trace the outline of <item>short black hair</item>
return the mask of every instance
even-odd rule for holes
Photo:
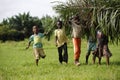
[[[58,20],[57,23],[59,23],[61,25],[64,23],[60,20]]]
[[[76,20],[80,21],[80,17],[77,13],[76,15],[74,15],[73,19]]]
[[[62,28],[63,23],[60,19],[59,21],[58,19],[57,24],[61,26],[59,27]]]

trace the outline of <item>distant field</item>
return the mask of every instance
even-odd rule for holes
[[[45,40],[43,41],[44,47],[46,54],[47,55],[45,59],[41,59],[38,67],[35,65],[35,61],[32,52],[33,54],[32,46],[27,50],[25,50],[26,44],[27,46],[27,41],[25,40],[26,41],[16,42],[9,41],[5,43],[0,43],[0,80],[120,80],[120,45],[116,46],[116,45],[109,44],[110,49],[113,54],[113,55],[110,59],[110,65],[108,66],[106,66],[105,58],[102,59],[102,63],[103,64],[99,65],[97,63],[93,65],[92,62],[92,55],[90,56],[89,63],[88,65],[85,65],[85,61],[86,47],[86,41],[82,40],[82,50],[80,59],[81,65],[80,67],[74,65],[73,54],[73,48],[71,40],[70,40],[68,45],[69,57],[69,61],[67,65],[65,64],[59,64],[58,59],[58,55],[57,50],[54,43],[54,40],[47,42],[49,41]],[[98,60],[97,61],[98,63]]]

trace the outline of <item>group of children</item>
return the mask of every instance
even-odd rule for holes
[[[109,57],[113,56],[112,55],[112,54],[109,49],[108,46],[108,36],[107,36],[100,31],[97,31],[97,33],[96,38],[98,39],[96,39],[91,36],[89,36],[88,43],[88,50],[86,56],[86,64],[88,64],[88,59],[91,52],[92,51],[93,51],[92,55],[93,53],[93,65],[95,62],[97,56],[99,60],[99,64],[101,64],[101,59],[104,55],[106,59],[106,64],[109,65]],[[96,43],[97,41],[97,45]]]
[[[91,52],[92,50],[93,52],[93,63],[95,63],[95,60],[97,56],[99,59],[99,64],[101,64],[101,60],[102,56],[105,56],[106,57],[106,61],[109,66],[109,57],[112,55],[108,47],[108,37],[101,32],[99,30],[97,33],[97,40],[98,44],[96,44],[96,40],[91,37],[93,36],[89,36],[88,45],[88,50],[86,54],[86,64],[88,64],[88,59]],[[67,65],[68,61],[68,57],[67,42],[67,37],[65,33],[65,28],[63,26],[63,22],[59,20],[57,22],[57,29],[55,31],[55,41],[58,52],[59,58],[59,62],[62,64],[64,61]],[[74,17],[71,21],[72,31],[72,37],[74,52],[74,64],[77,66],[81,65],[80,64],[79,60],[81,52],[81,30],[82,28],[79,23],[79,19],[78,17]],[[37,26],[33,26],[33,32],[34,34],[30,36],[28,46],[25,48],[28,49],[32,41],[34,42],[33,45],[34,54],[36,63],[37,66],[40,58],[45,58],[46,56],[44,52],[43,47],[41,40],[42,36],[43,38],[45,34],[46,36],[46,33],[39,33],[39,30]],[[64,49],[64,54],[63,52]]]

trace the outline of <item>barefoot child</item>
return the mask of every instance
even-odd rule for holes
[[[80,65],[79,58],[80,60],[81,50],[81,41],[82,31],[82,27],[80,23],[80,19],[79,15],[75,15],[70,21],[70,22],[72,29],[72,37],[74,52],[74,62],[76,66],[79,66]]]
[[[94,56],[99,58],[99,64],[101,64],[101,60],[102,56],[105,56],[106,60],[106,64],[109,65],[109,59],[112,55],[112,54],[109,49],[108,44],[109,40],[108,42],[108,36],[107,36],[100,31],[97,32],[98,43],[98,47],[96,51],[96,55],[95,53]],[[95,58],[94,61],[95,63]]]
[[[64,29],[62,27],[62,21],[57,21],[57,29],[55,31],[55,40],[56,46],[58,49],[59,61],[62,65],[62,61],[63,62],[67,63],[68,61],[68,57],[67,44],[67,39]],[[64,54],[62,54],[62,52],[64,49]]]
[[[88,49],[86,55],[86,64],[88,64],[89,54],[90,56],[91,51],[94,53],[96,49],[96,39],[91,36],[89,36],[88,43],[87,47],[88,45]],[[94,55],[93,58],[94,60]],[[94,61],[93,62],[94,64]]]
[[[30,36],[28,46],[25,48],[28,49],[32,41],[34,42],[33,45],[34,54],[36,62],[37,67],[38,65],[39,60],[42,56],[42,58],[46,58],[44,57],[46,56],[43,49],[43,44],[41,42],[41,38],[44,37],[44,34],[38,32],[38,27],[37,26],[33,26],[33,32],[34,34]]]

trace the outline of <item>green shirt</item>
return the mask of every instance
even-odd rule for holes
[[[39,32],[36,36],[35,34],[30,36],[29,41],[32,42],[33,40],[34,44],[33,42],[33,48],[42,48],[43,46],[42,41],[41,43],[41,38],[44,37],[44,34],[40,33]]]

